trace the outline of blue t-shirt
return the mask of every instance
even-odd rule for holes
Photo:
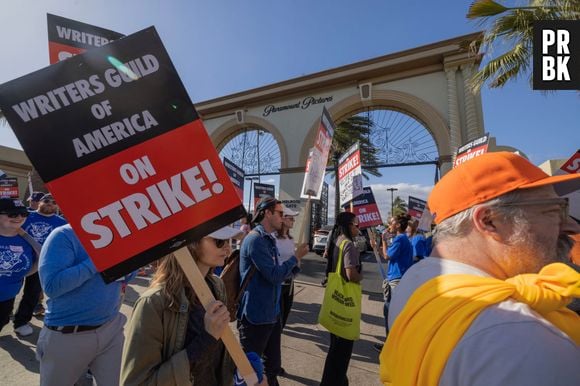
[[[417,234],[410,238],[410,239],[413,249],[413,256],[416,256],[422,259],[423,258],[429,255],[427,253],[426,243],[424,235],[420,234]]]
[[[63,225],[68,224],[66,220],[60,216],[56,215],[45,216],[35,211],[30,213],[22,227],[30,235],[41,245],[43,245],[46,239],[53,229]]]
[[[35,253],[29,243],[23,238],[17,235],[12,237],[0,236],[0,301],[5,301],[16,297],[22,286],[25,276],[30,270],[36,259]]]
[[[389,280],[400,279],[413,262],[413,248],[408,238],[405,234],[399,234],[393,238],[392,244],[388,248],[387,252],[389,259],[387,278]]]

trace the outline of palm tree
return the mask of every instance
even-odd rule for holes
[[[580,20],[580,0],[529,0],[529,6],[508,7],[491,0],[474,0],[468,10],[467,18],[478,20],[481,25],[489,25],[489,29],[485,33],[482,39],[471,43],[471,49],[476,52],[481,50],[489,51],[500,42],[505,43],[512,48],[492,59],[471,78],[471,85],[474,91],[479,90],[484,83],[488,81],[491,88],[502,87],[508,80],[513,79],[525,74],[529,74],[530,85],[532,80],[530,69],[532,57],[533,29],[534,22],[540,20]]]
[[[330,153],[333,159],[335,190],[335,219],[340,212],[339,195],[339,187],[337,175],[338,167],[338,160],[343,153],[351,146],[358,141],[360,145],[361,155],[361,162],[363,166],[363,176],[368,179],[370,175],[381,177],[382,175],[378,169],[372,165],[378,165],[377,150],[372,144],[370,140],[370,134],[374,124],[370,118],[361,116],[353,116],[341,122],[337,125],[334,133]]]
[[[402,199],[402,198],[398,196],[394,199],[393,204],[393,213],[391,214],[393,217],[398,215],[407,213],[408,209],[407,206],[407,202]]]

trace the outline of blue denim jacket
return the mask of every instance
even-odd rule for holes
[[[246,236],[242,242],[239,268],[242,282],[253,264],[257,268],[242,296],[237,316],[240,321],[244,316],[251,324],[272,324],[277,321],[280,311],[279,303],[281,290],[281,283],[292,275],[299,272],[298,261],[294,255],[282,264],[279,264],[279,254],[274,237],[266,232],[262,226],[258,225],[255,229]]]

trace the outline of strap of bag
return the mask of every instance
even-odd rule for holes
[[[240,299],[254,274],[256,270],[256,266],[252,262],[252,266],[241,284],[240,288],[237,295],[235,299],[235,304],[239,303]],[[253,230],[248,233],[248,236],[250,233],[259,234],[257,231]]]
[[[336,270],[335,272],[340,275],[342,266],[343,254],[344,249],[349,240],[347,239],[346,239],[342,241],[339,247],[339,253]]]

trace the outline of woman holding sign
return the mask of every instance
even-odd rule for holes
[[[230,254],[229,239],[239,235],[241,231],[228,227],[224,227],[187,246],[216,300],[205,312],[173,254],[161,259],[149,288],[137,301],[129,324],[123,354],[121,376],[121,385],[232,385],[235,368],[233,361],[219,338],[230,319],[226,306],[226,297],[224,284],[220,279],[212,274],[213,268],[223,265],[225,258]]]

